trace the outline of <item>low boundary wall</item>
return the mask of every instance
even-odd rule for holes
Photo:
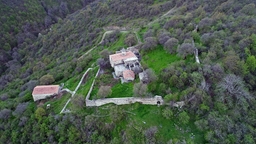
[[[86,106],[88,107],[97,106],[101,106],[106,104],[113,103],[117,105],[121,105],[130,104],[138,102],[142,104],[153,105],[163,105],[164,102],[161,96],[156,96],[152,98],[140,98],[134,97],[118,98],[107,98],[103,99],[91,100],[86,99]]]

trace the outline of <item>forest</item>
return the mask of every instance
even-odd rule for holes
[[[13,0],[9,1],[0,1],[0,95],[0,142],[5,143],[126,143],[167,143],[171,144],[216,143],[227,143],[234,144],[239,143],[254,144],[256,140],[256,103],[255,98],[256,90],[256,12],[254,0],[220,0],[216,1],[188,0],[143,0],[139,1],[127,0],[59,0],[55,1],[49,0],[40,1],[28,0]],[[122,85],[110,76],[112,70],[109,64],[108,55],[124,47],[129,47],[134,45],[139,49],[141,56],[141,64],[149,76],[147,83],[134,82]],[[53,107],[49,109],[44,105],[34,102],[31,94],[34,87],[38,85],[65,83],[64,87],[74,90],[84,72],[91,67],[95,67],[86,79],[88,83],[83,83],[81,88],[68,106],[70,113],[59,114],[59,109],[70,96],[66,93],[59,100],[48,99]],[[123,93],[137,97],[152,97],[156,95],[162,95],[166,104],[158,107],[154,106],[142,105],[138,103],[121,106],[110,104],[99,107],[86,107],[84,99],[98,67],[106,72],[95,79],[95,87],[92,92],[93,98],[116,97]],[[106,36],[103,42],[99,44],[107,26],[126,27],[129,32],[125,33],[118,30]],[[186,106],[180,108],[173,107],[173,102],[184,101]],[[199,64],[195,59],[194,52],[198,50]],[[108,90],[108,95],[100,88],[105,86]],[[90,54],[83,56],[83,54],[94,47]],[[136,35],[142,42],[137,41]]]

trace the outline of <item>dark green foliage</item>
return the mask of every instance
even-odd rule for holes
[[[52,84],[55,80],[53,76],[48,74],[43,76],[40,78],[40,84],[43,85],[47,85]]]
[[[147,85],[140,82],[141,83],[138,83],[134,84],[133,91],[135,97],[145,97],[147,93],[148,89]]]
[[[255,143],[256,103],[254,95],[256,87],[255,56],[256,52],[255,1],[251,0],[237,1],[228,1],[224,0],[214,1],[168,1],[163,0],[135,1],[131,0],[121,1],[116,0],[108,1],[77,0],[57,1],[48,0],[40,1],[22,0],[0,1],[0,38],[0,142],[5,143],[167,143],[223,143]],[[79,58],[85,52],[98,45],[105,26],[115,26],[128,27],[134,30],[144,27],[139,33],[140,37],[144,39],[142,58],[144,69],[151,68],[155,71],[152,82],[148,86],[141,83],[122,85],[118,85],[119,81],[113,79],[110,71],[106,71],[96,81],[96,86],[110,84],[115,91],[110,97],[114,97],[123,92],[130,96],[133,87],[135,96],[167,95],[163,98],[168,102],[184,101],[185,105],[180,109],[165,107],[152,107],[136,104],[127,106],[109,106],[97,108],[84,108],[84,100],[82,96],[72,99],[72,108],[80,112],[60,115],[56,114],[59,109],[54,110],[46,109],[45,105],[39,107],[32,101],[31,92],[38,83],[45,84],[65,82],[70,79],[69,83],[78,83],[79,77],[87,68],[95,66],[96,60],[101,57],[97,62],[101,68],[109,68],[108,57],[109,53],[106,49],[126,38],[126,46],[136,45],[133,35],[126,35],[117,31],[105,37],[103,44],[87,55]],[[174,10],[148,27],[147,22],[161,16],[160,14],[169,10],[175,6]],[[199,54],[200,64],[195,63],[194,51],[197,47]],[[39,80],[45,75],[52,75],[53,79]],[[191,133],[196,131],[195,126],[202,132],[197,132],[195,140]],[[102,50],[101,56],[97,53]],[[176,132],[180,129],[185,131]]]

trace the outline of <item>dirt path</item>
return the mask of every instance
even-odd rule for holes
[[[157,22],[161,20],[169,15],[170,15],[177,11],[178,9],[175,7],[177,6],[174,7],[170,10],[164,14],[160,17],[151,22],[148,23],[148,26],[152,25],[152,24]]]
[[[75,90],[75,91],[72,92],[71,99],[70,97],[61,111],[60,114],[64,112],[65,112],[65,110],[67,106],[71,100],[72,96],[73,98],[74,96],[82,83],[82,82],[87,74],[92,68],[88,68],[87,70],[83,75]]]
[[[61,91],[65,91],[71,94],[75,93],[74,92],[66,88],[61,90]]]
[[[115,31],[113,30],[108,30],[110,31],[106,31],[103,35],[101,41],[95,46],[89,50],[77,59],[79,60],[81,59],[88,54],[93,50],[99,45],[102,43],[106,36],[106,35],[111,33]],[[126,33],[130,31],[122,30],[124,31],[119,31],[122,33]]]
[[[139,45],[140,44],[142,43],[139,37],[137,32],[135,30],[134,33],[137,39]]]

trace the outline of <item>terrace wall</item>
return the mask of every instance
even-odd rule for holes
[[[156,96],[152,98],[139,98],[135,97],[119,98],[109,98],[93,100],[86,99],[86,106],[90,107],[93,106],[101,106],[106,104],[113,103],[117,105],[121,105],[130,104],[138,102],[143,104],[152,105],[163,105],[164,102],[161,96]]]

